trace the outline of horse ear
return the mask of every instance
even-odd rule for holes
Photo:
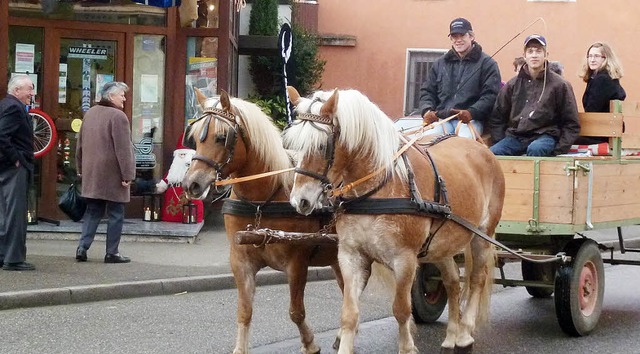
[[[339,97],[338,89],[336,88],[333,93],[330,97],[326,102],[327,103],[323,104],[320,110],[320,115],[323,116],[334,117],[337,110],[337,106]]]
[[[225,111],[231,111],[231,104],[229,95],[225,90],[221,90],[220,101],[220,102],[222,106]]]
[[[291,86],[287,86],[287,90],[291,103],[295,106],[297,106],[300,101],[300,97],[301,98],[299,93],[295,88]]]
[[[198,101],[201,106],[204,107],[204,104],[207,99],[207,97],[203,94],[201,90],[200,91],[197,87],[193,87],[194,90]]]

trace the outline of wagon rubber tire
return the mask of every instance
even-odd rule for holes
[[[542,281],[551,283],[554,280],[556,271],[553,263],[547,263],[543,264],[523,261],[521,263],[521,268],[523,280],[528,281]],[[530,286],[525,286],[528,293],[535,298],[548,298],[553,294],[554,290],[553,288],[546,288]]]
[[[32,120],[34,138],[33,136],[34,152],[34,157],[39,158],[49,152],[57,142],[57,132],[53,121],[47,113],[37,109],[30,109],[29,114]]]
[[[566,254],[573,257],[571,263],[559,267],[556,274],[555,289],[555,306],[557,319],[562,330],[569,335],[577,337],[588,335],[596,326],[601,314],[604,291],[604,270],[602,258],[596,243],[592,240],[580,239],[574,239],[565,248]]]
[[[438,320],[442,314],[447,303],[447,294],[442,281],[430,279],[429,278],[433,276],[440,277],[440,272],[436,266],[430,263],[421,263],[417,270],[415,279],[411,290],[412,308],[412,312],[415,322],[420,323],[432,323]]]

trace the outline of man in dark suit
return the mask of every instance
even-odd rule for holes
[[[5,220],[0,224],[0,264],[3,270],[18,271],[35,270],[32,264],[25,262],[26,256],[27,200],[29,183],[33,174],[34,162],[33,133],[32,121],[27,112],[27,106],[34,95],[34,86],[32,80],[26,75],[14,75],[9,82],[6,97],[0,101],[0,217]]]

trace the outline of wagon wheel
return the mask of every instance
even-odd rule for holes
[[[440,277],[440,272],[436,266],[430,263],[422,263],[417,271],[414,283],[411,291],[412,305],[412,313],[417,323],[428,323],[435,322],[442,314],[447,303],[447,294],[442,281],[429,278],[434,277]]]
[[[521,265],[523,280],[528,281],[539,281],[547,283],[553,283],[556,271],[555,264],[549,263],[544,263],[542,264],[523,261]],[[546,288],[531,286],[526,286],[525,288],[530,295],[535,298],[548,298],[553,294],[554,290],[553,288]]]
[[[57,140],[57,134],[53,120],[44,112],[36,109],[30,109],[29,113],[32,119],[34,139],[33,137],[34,151],[34,156],[38,158],[44,155],[51,150]]]
[[[557,318],[563,331],[572,336],[583,336],[589,334],[596,326],[601,313],[604,291],[604,269],[601,254],[595,242],[591,240],[577,239],[571,241],[565,248],[565,252],[573,258],[570,264],[560,266],[557,272],[555,284],[555,305]]]

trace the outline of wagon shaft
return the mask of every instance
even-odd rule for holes
[[[338,242],[338,238],[337,234],[312,233],[290,232],[266,229],[257,229],[259,230],[241,231],[236,232],[235,237],[236,244],[248,244],[259,245],[277,243],[302,244],[334,244]]]

